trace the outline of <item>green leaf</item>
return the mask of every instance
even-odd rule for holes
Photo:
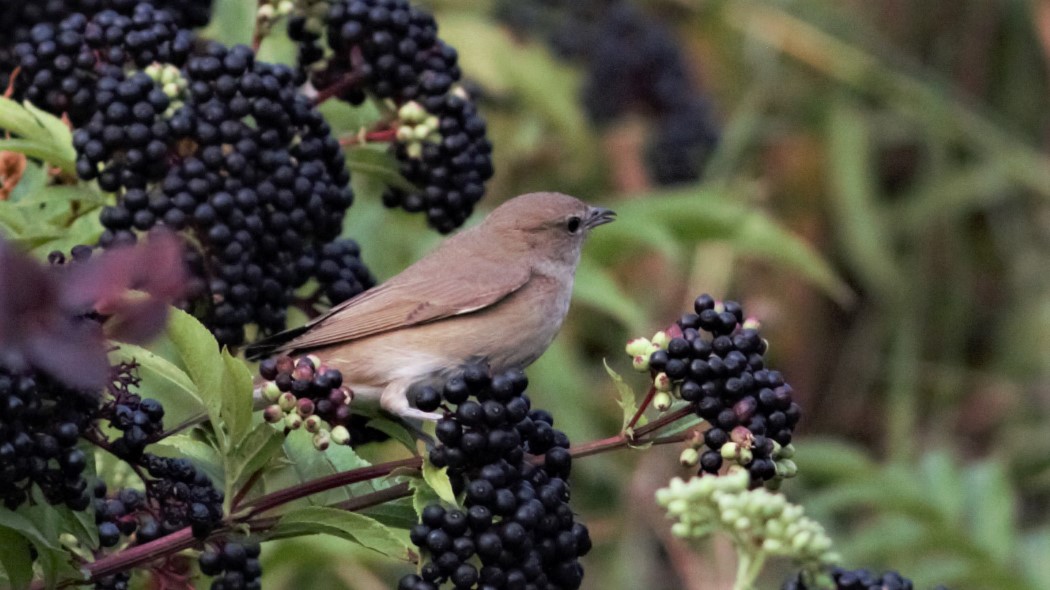
[[[974,543],[981,547],[999,563],[1006,563],[1014,553],[1018,541],[1015,531],[1014,515],[1016,510],[1016,495],[1010,484],[1004,468],[1001,464],[991,461],[985,461],[967,470],[963,486],[968,502],[968,513],[971,524],[971,537]]]
[[[636,224],[654,224],[684,245],[713,240],[727,241],[739,253],[756,256],[770,262],[775,262],[785,270],[796,272],[822,289],[837,301],[845,305],[853,300],[853,293],[814,248],[763,212],[748,203],[744,191],[729,189],[715,189],[701,185],[638,194],[616,205],[619,220],[611,229],[622,223],[628,229]],[[617,242],[625,229],[620,229],[621,233],[598,231],[589,239],[605,256],[614,256],[625,251]]]
[[[388,186],[412,192],[420,190],[401,175],[397,161],[394,156],[384,149],[363,145],[347,150],[347,165],[352,174],[361,174],[378,179]]]
[[[860,273],[868,289],[882,293],[895,292],[899,276],[892,251],[893,243],[878,204],[871,137],[866,118],[860,110],[840,99],[832,109],[829,121],[829,164],[827,168],[833,197],[828,201],[835,216],[836,234],[844,252],[852,261],[851,267]]]
[[[358,513],[371,517],[389,527],[406,531],[419,522],[414,506],[413,498],[401,498],[383,503],[363,510]]]
[[[408,482],[413,491],[412,500],[412,504],[417,520],[422,518],[423,510],[429,505],[437,503],[442,500],[435,491],[434,488],[429,485],[422,478],[413,478]]]
[[[11,529],[0,527],[0,563],[13,590],[28,588],[33,576],[33,564],[30,553],[30,543],[25,537]]]
[[[445,467],[438,469],[429,461],[429,457],[425,457],[422,472],[425,481],[442,500],[454,506],[458,505],[451,483],[447,474],[448,468]]]
[[[9,99],[0,98],[0,127],[18,136],[18,138],[0,140],[0,150],[18,152],[58,167],[68,174],[75,175],[75,163],[76,157],[69,128],[58,118],[35,107],[26,101],[23,106]]]
[[[380,416],[370,417],[367,426],[386,434],[404,446],[413,453],[418,453],[417,444],[417,440],[414,434],[407,429],[403,423],[387,419]]]
[[[138,375],[141,380],[139,390],[142,396],[157,399],[165,409],[164,423],[167,428],[172,428],[203,413],[207,410],[192,379],[181,369],[173,363],[149,350],[135,345],[120,343],[110,355],[111,362],[129,361],[134,360],[138,365]]]
[[[297,482],[303,482],[329,475],[336,472],[330,460],[313,446],[311,436],[303,430],[290,432],[285,438],[283,447],[292,467],[297,475]],[[307,502],[313,504],[331,504],[351,497],[344,486],[305,498]]]
[[[251,427],[253,404],[253,377],[245,362],[232,356],[226,348],[221,353],[225,367],[221,389],[222,401],[220,415],[226,427],[231,439],[230,443],[231,447],[239,444],[248,433]]]
[[[386,526],[374,519],[361,514],[327,507],[312,506],[295,510],[283,516],[271,532],[271,538],[279,538],[318,534],[328,534],[343,538],[386,556],[407,561],[410,555],[408,546]]]
[[[584,256],[576,269],[576,280],[574,286],[574,298],[580,302],[605,312],[618,320],[632,333],[641,332],[645,327],[647,319],[641,307],[624,292],[607,269],[601,267],[592,258]]]
[[[227,367],[225,360],[213,335],[195,318],[186,312],[171,308],[169,321],[166,334],[172,343],[207,410],[208,415],[223,451],[229,449],[230,445],[226,436],[226,428],[222,419],[225,393],[223,389]]]
[[[242,485],[244,479],[250,476],[265,465],[280,452],[285,438],[283,433],[268,423],[263,422],[258,424],[240,443],[233,454],[227,462],[227,480],[231,488]]]
[[[638,409],[638,404],[636,396],[630,385],[626,383],[622,377],[610,367],[605,359],[603,359],[603,365],[619,395],[618,404],[622,409],[623,415],[622,429],[626,429],[628,425]],[[639,421],[639,425],[644,423],[644,415]]]

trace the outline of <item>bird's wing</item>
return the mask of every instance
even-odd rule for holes
[[[300,335],[290,340],[279,348],[285,350],[305,350],[339,342],[357,339],[404,327],[430,322],[483,309],[500,301],[526,284],[531,274],[526,266],[498,265],[495,261],[475,260],[465,263],[460,260],[454,261],[452,269],[420,268],[407,271],[385,283],[339,305],[307,325]]]

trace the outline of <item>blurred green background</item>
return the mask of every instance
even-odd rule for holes
[[[562,60],[542,27],[573,31],[562,1],[496,1],[424,2],[435,11],[444,39],[459,50],[465,76],[480,93],[494,144],[497,174],[482,205],[489,209],[511,195],[534,190],[560,190],[619,210],[619,221],[598,231],[587,248],[569,321],[550,351],[529,370],[532,396],[577,443],[615,434],[621,414],[601,360],[641,385],[622,349],[628,336],[647,336],[674,320],[700,292],[741,300],[747,312],[762,319],[772,363],[792,381],[805,411],[796,445],[801,474],[783,490],[829,528],[849,567],[896,568],[924,588],[940,582],[956,589],[1050,589],[1050,231],[1050,86],[1050,0],[953,0],[639,1],[633,7],[680,49],[688,67],[682,78],[709,111],[708,132],[719,137],[715,148],[694,155],[700,179],[661,187],[646,157],[660,115],[638,107],[595,125],[581,101],[594,63],[577,56]],[[717,539],[699,548],[675,541],[651,494],[681,471],[674,447],[600,455],[576,462],[573,504],[592,531],[596,549],[585,559],[587,589],[720,589],[730,587],[735,569],[732,551]],[[335,539],[311,538],[273,546],[266,552],[267,587],[387,588],[410,566],[380,561]],[[347,219],[347,234],[361,242],[364,259],[381,279],[392,276],[440,240],[418,217],[381,208],[370,154],[350,154],[358,198]],[[249,41],[254,1],[221,0],[210,33],[226,42]],[[370,111],[325,105],[335,126],[350,131],[369,121]],[[288,59],[288,42],[273,37],[261,49],[270,59]],[[778,588],[791,564],[773,564],[761,587]],[[611,43],[641,60],[645,53],[626,36]],[[603,19],[601,7],[585,17]]]

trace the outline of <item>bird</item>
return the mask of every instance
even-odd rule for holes
[[[615,219],[615,212],[557,192],[536,192],[513,197],[494,209],[477,225],[453,235],[428,254],[382,284],[341,303],[302,326],[267,337],[246,348],[246,358],[256,360],[277,354],[314,355],[323,363],[342,372],[345,384],[353,391],[355,401],[361,399],[402,420],[439,420],[441,415],[413,408],[408,396],[417,386],[438,383],[458,368],[473,362],[486,362],[493,373],[524,368],[540,357],[555,338],[569,309],[575,273],[588,232]]]

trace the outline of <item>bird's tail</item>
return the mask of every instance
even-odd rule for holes
[[[305,325],[277,333],[257,341],[249,345],[245,349],[245,358],[249,360],[259,360],[273,355],[274,353],[282,351],[285,344],[302,334],[308,329]]]

